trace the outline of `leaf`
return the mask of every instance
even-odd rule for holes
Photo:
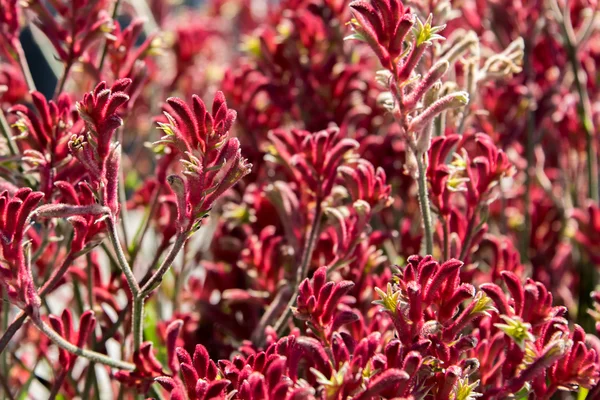
[[[356,32],[349,35],[348,35],[343,39],[344,41],[349,40],[357,40],[365,42],[367,42],[367,41],[363,35],[357,32]]]

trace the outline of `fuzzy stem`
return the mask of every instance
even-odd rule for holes
[[[448,220],[444,217],[441,217],[441,219],[443,230],[443,261],[447,261],[449,259],[450,249],[450,228]]]
[[[133,300],[132,305],[132,330],[134,347],[134,351],[139,350],[143,337],[142,333],[143,329],[143,297],[140,298],[141,291],[138,283],[129,264],[128,263],[118,238],[117,228],[114,220],[112,217],[107,219],[108,236],[116,253],[118,264],[125,276],[129,287],[131,291]]]
[[[165,274],[173,263],[180,250],[181,250],[187,239],[187,232],[183,232],[178,234],[172,247],[159,268],[146,283],[142,288],[139,297],[143,297],[149,294],[160,282]]]
[[[94,311],[94,294],[93,290],[94,286],[93,265],[91,255],[89,252],[86,256],[86,263],[88,276],[87,277],[87,284],[88,304],[90,309]],[[92,384],[96,383],[95,367],[95,363],[90,362],[87,369],[83,393],[84,398],[89,398],[89,393],[91,389]],[[90,338],[90,347],[95,350],[96,342],[96,335],[91,333]]]
[[[106,58],[108,50],[108,40],[105,40],[105,41],[98,67],[98,73],[101,77],[101,72],[103,68]],[[115,20],[117,16],[119,7],[121,0],[116,0],[113,9],[111,19]]]
[[[48,398],[50,400],[54,400],[58,394],[66,377],[67,377],[67,371],[63,368],[62,370],[56,379],[54,383],[50,394]]]
[[[281,335],[288,321],[292,314],[292,308],[295,304],[299,293],[299,288],[300,284],[307,276],[310,263],[319,234],[322,212],[322,207],[321,200],[317,198],[316,208],[313,222],[308,233],[308,238],[301,261],[300,268],[298,268],[296,278],[294,284],[294,291],[290,299],[284,312],[276,322],[274,328],[278,335]]]
[[[18,148],[15,144],[11,135],[11,131],[5,115],[1,107],[0,108],[0,130],[7,143],[8,148],[12,156],[14,156],[19,154]]]
[[[0,339],[0,354],[5,350],[6,346],[10,341],[26,320],[27,316],[23,311],[17,317],[8,327]]]
[[[38,293],[39,297],[43,297],[47,294],[52,291],[66,272],[76,256],[70,253],[64,260],[61,266],[54,272],[50,278],[40,289]],[[21,327],[27,318],[27,314],[25,311],[21,310],[13,322],[8,327],[0,339],[0,353],[3,352],[6,346]]]
[[[146,212],[144,213],[143,220],[135,234],[131,244],[130,245],[130,249],[129,251],[131,263],[133,264],[142,246],[143,240],[147,232],[150,225],[150,221],[152,216],[155,212],[158,206],[158,202],[160,195],[162,187],[158,186],[155,190],[149,207],[146,207]]]
[[[3,373],[1,373],[0,376],[0,385],[4,390],[4,392],[6,396],[9,400],[14,400],[14,397],[11,392],[11,389],[8,384],[6,380],[6,375]]]
[[[10,310],[11,308],[10,303],[5,303],[2,309],[3,313],[2,318],[2,329],[5,333],[9,326]],[[8,373],[8,362],[7,358],[8,354],[3,352],[0,361],[0,373],[7,375]],[[3,295],[1,300],[4,301],[4,295],[8,295],[4,288],[0,287],[0,291]]]
[[[266,328],[276,316],[280,310],[286,303],[285,299],[290,295],[290,287],[286,285],[279,290],[274,298],[265,311],[258,324],[252,332],[251,337],[252,342],[259,348],[263,346],[264,342],[264,332]]]
[[[431,255],[433,252],[433,224],[428,194],[427,180],[426,171],[427,167],[426,154],[417,154],[416,159],[417,159],[418,173],[417,183],[418,185],[418,199],[424,228],[425,240],[425,250],[426,254]]]
[[[569,13],[568,8],[562,10],[556,0],[552,0],[549,4],[561,29],[563,38],[564,45],[574,77],[574,82],[579,98],[577,105],[578,115],[583,128],[586,134],[586,148],[588,188],[588,197],[592,199],[597,205],[600,200],[600,196],[598,184],[598,165],[597,154],[591,104],[585,81],[586,75],[578,59],[577,54],[579,50],[580,43],[574,32]],[[592,25],[595,18],[596,8],[590,24]],[[586,33],[581,38],[581,40],[585,39]]]
[[[143,340],[143,321],[144,299],[155,287],[159,285],[164,275],[172,265],[179,252],[187,240],[187,232],[183,232],[177,235],[175,242],[160,267],[150,278],[140,290],[138,286],[138,292],[134,294],[132,310],[133,315],[132,320],[133,327],[132,328],[134,343],[134,350],[137,351],[140,347]]]
[[[133,316],[132,321],[132,330],[134,351],[139,350],[143,341],[143,320],[144,302],[144,298],[136,297],[133,301],[132,312]]]
[[[136,297],[140,292],[140,288],[138,284],[121,246],[118,236],[116,224],[112,216],[106,220],[108,235],[110,241],[116,254],[117,260],[117,264],[125,275],[129,287],[133,296]]]
[[[59,94],[63,91],[65,85],[69,74],[72,67],[73,63],[69,61],[66,65],[63,74],[59,83],[56,87],[54,95],[54,98],[57,98]]]
[[[130,363],[114,359],[106,355],[92,351],[80,348],[66,340],[44,322],[38,319],[32,319],[37,328],[58,346],[73,354],[84,357],[94,362],[106,365],[113,368],[131,371],[135,369],[135,365]]]
[[[599,204],[598,168],[597,152],[592,117],[591,105],[589,95],[586,87],[582,80],[585,74],[577,58],[577,48],[570,40],[565,30],[564,36],[569,60],[574,76],[574,81],[580,102],[577,102],[578,115],[582,126],[586,135],[586,154],[587,168],[588,190],[588,196],[593,200],[595,204]],[[565,29],[563,21],[563,29]]]
[[[20,42],[16,42],[14,47],[17,54],[17,59],[24,78],[28,87],[30,91],[37,91],[34,81],[29,67],[27,61],[24,51]]]
[[[476,207],[468,223],[465,237],[462,248],[460,253],[459,260],[464,260],[469,254],[471,246],[471,241],[472,241],[475,228],[476,217],[479,212],[479,207]]]
[[[534,157],[534,142],[536,126],[534,111],[530,106],[527,116],[525,150],[527,163],[525,173],[524,214],[524,232],[521,243],[521,259],[525,262],[529,262],[529,249],[532,230],[531,201],[531,193],[533,181]],[[524,49],[523,67],[526,81],[526,85],[534,80],[531,62],[532,40],[525,40]],[[529,91],[528,96],[528,101],[530,105],[534,102],[534,98]]]

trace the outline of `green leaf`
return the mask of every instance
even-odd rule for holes
[[[348,40],[357,40],[365,42],[367,42],[367,41],[363,35],[357,32],[355,32],[351,34],[346,36],[343,40],[345,41]]]

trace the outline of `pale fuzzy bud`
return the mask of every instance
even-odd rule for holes
[[[395,107],[395,100],[393,94],[390,92],[383,92],[378,95],[377,99],[377,103],[389,112],[393,111]]]
[[[442,86],[442,84],[440,81],[436,81],[425,95],[423,101],[423,103],[424,107],[428,107],[433,104],[437,99],[438,101],[440,91]]]
[[[416,149],[418,154],[422,154],[426,153],[429,149],[431,145],[431,141],[433,128],[432,123],[428,123],[418,136],[416,143]]]
[[[457,60],[468,51],[471,50],[475,57],[478,58],[479,56],[479,39],[477,35],[474,31],[468,31],[462,38],[452,45],[449,49],[442,57],[450,63],[453,63]]]
[[[38,207],[32,214],[32,218],[65,218],[75,216],[106,215],[110,214],[110,208],[97,204],[87,205],[79,206],[81,205],[62,204],[49,204]]]
[[[416,156],[414,152],[409,148],[407,148],[405,161],[404,168],[404,173],[405,173],[415,179],[418,177],[418,165]]]
[[[177,175],[170,175],[167,177],[167,181],[171,189],[175,194],[177,199],[178,221],[179,229],[182,230],[187,229],[189,222],[189,211],[187,205],[187,189],[184,179]]]
[[[119,198],[119,172],[121,156],[121,147],[118,143],[111,146],[112,148],[106,163],[106,182],[104,200],[105,205],[110,208],[113,215],[114,216],[118,215],[120,209]]]
[[[477,79],[479,82],[483,82],[500,78],[509,77],[522,71],[522,66],[524,54],[524,44],[523,39],[519,37],[508,45],[505,50],[488,58],[479,72]]]
[[[388,90],[390,87],[393,81],[393,76],[391,72],[387,70],[378,70],[375,77],[377,83],[384,89]]]
[[[421,81],[420,80],[413,91],[407,96],[405,98],[403,102],[405,109],[410,110],[414,108],[424,95],[437,81],[443,77],[448,70],[450,64],[445,59],[433,65]]]
[[[478,61],[474,59],[465,62],[465,72],[466,90],[470,97],[472,98],[476,95],[477,89],[478,64]]]
[[[433,119],[434,117],[447,110],[464,106],[469,103],[469,96],[467,92],[459,91],[460,92],[455,92],[445,96],[438,100],[411,121],[408,129],[412,132],[419,132],[425,128]]]
[[[460,10],[453,8],[451,2],[448,0],[444,0],[437,3],[433,11],[434,16],[436,17],[436,21],[441,23],[445,23],[461,16],[462,14]]]

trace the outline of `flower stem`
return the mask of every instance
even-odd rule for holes
[[[132,312],[133,316],[132,321],[132,328],[134,351],[139,350],[143,341],[143,319],[144,299],[137,297],[133,301]]]
[[[588,190],[588,197],[598,204],[600,197],[598,182],[598,166],[597,153],[592,115],[592,109],[590,100],[585,81],[587,77],[578,59],[577,54],[579,50],[579,43],[574,31],[568,11],[568,9],[562,10],[556,0],[552,0],[550,6],[556,19],[560,26],[562,33],[564,45],[573,74],[575,87],[578,93],[579,101],[577,104],[578,115],[582,126],[586,134],[586,147]],[[591,22],[593,25],[593,18]]]
[[[425,240],[425,250],[426,254],[431,255],[433,252],[433,225],[429,200],[428,196],[428,192],[426,170],[427,169],[426,154],[417,154],[416,159],[417,159],[418,173],[417,181],[418,189],[418,199],[424,228]]]
[[[127,260],[122,248],[119,240],[118,235],[116,224],[114,219],[115,218],[111,217],[106,220],[106,223],[108,232],[108,236],[111,243],[116,254],[117,259],[117,263],[120,268],[125,275],[127,282],[133,296],[134,298],[139,294],[140,290],[139,286],[136,280],[132,270]]]
[[[108,235],[117,257],[117,263],[125,276],[129,287],[131,291],[133,300],[132,305],[132,328],[134,351],[139,350],[143,339],[143,297],[140,296],[141,292],[139,285],[127,260],[118,238],[117,227],[113,217],[107,219]]]
[[[17,57],[19,65],[26,83],[30,91],[36,91],[36,87],[30,70],[27,61],[23,48],[20,42],[17,42],[14,47],[17,53]]]
[[[132,371],[136,368],[134,364],[114,359],[106,355],[92,351],[80,348],[66,340],[44,322],[38,319],[32,319],[37,328],[58,346],[73,354],[84,357],[94,362],[106,365],[113,368],[124,370],[128,370]]]
[[[65,85],[72,66],[73,64],[72,62],[68,62],[66,65],[59,83],[56,87],[54,95],[55,100],[58,96],[63,90]]]
[[[181,250],[187,239],[187,232],[184,232],[177,235],[175,242],[159,268],[146,283],[142,288],[139,296],[143,297],[149,294],[161,281],[163,277],[173,263],[180,250]]]
[[[319,234],[322,212],[322,207],[321,200],[317,198],[316,208],[313,222],[308,233],[308,239],[305,246],[300,266],[297,271],[296,278],[293,287],[294,287],[294,291],[290,299],[284,312],[276,322],[274,328],[278,335],[281,335],[286,326],[288,321],[292,314],[292,308],[295,304],[299,293],[299,285],[307,276],[310,263]]]
[[[137,351],[140,347],[143,340],[143,325],[144,303],[145,298],[154,288],[160,284],[164,275],[172,265],[179,252],[187,240],[187,232],[183,232],[177,235],[175,242],[158,270],[155,272],[141,289],[137,285],[137,292],[133,294],[132,317],[132,329],[134,345],[134,350]]]
[[[105,41],[98,67],[98,73],[101,74],[106,58],[108,50],[108,40],[105,40]],[[110,17],[114,20],[115,20],[117,16],[119,7],[121,0],[116,0],[112,12],[112,16]]]
[[[568,57],[574,74],[574,81],[578,95],[580,100],[577,104],[579,118],[586,135],[586,152],[588,188],[588,195],[597,205],[600,197],[598,182],[598,157],[592,119],[591,103],[587,89],[582,80],[585,79],[585,74],[577,58],[577,47],[568,39],[568,35],[565,34],[566,40]]]
[[[50,278],[40,289],[38,293],[39,297],[43,297],[47,294],[52,291],[66,272],[76,256],[70,253],[63,261],[62,265],[54,272]],[[0,352],[1,354],[14,335],[21,327],[27,318],[27,313],[22,310],[8,327],[0,339]]]
[[[11,155],[15,156],[15,155],[19,154],[18,148],[17,148],[11,135],[11,131],[5,115],[1,107],[0,108],[0,130],[6,142]]]
[[[27,316],[24,312],[21,312],[11,324],[7,328],[3,335],[0,339],[0,354],[5,350],[6,346],[10,341],[26,320]]]
[[[143,240],[147,232],[150,225],[150,221],[155,212],[158,207],[158,201],[160,196],[161,190],[161,186],[157,186],[152,197],[151,202],[149,207],[146,207],[142,222],[138,228],[130,245],[129,251],[131,263],[133,264],[142,246]],[[153,263],[151,267],[154,265]]]

